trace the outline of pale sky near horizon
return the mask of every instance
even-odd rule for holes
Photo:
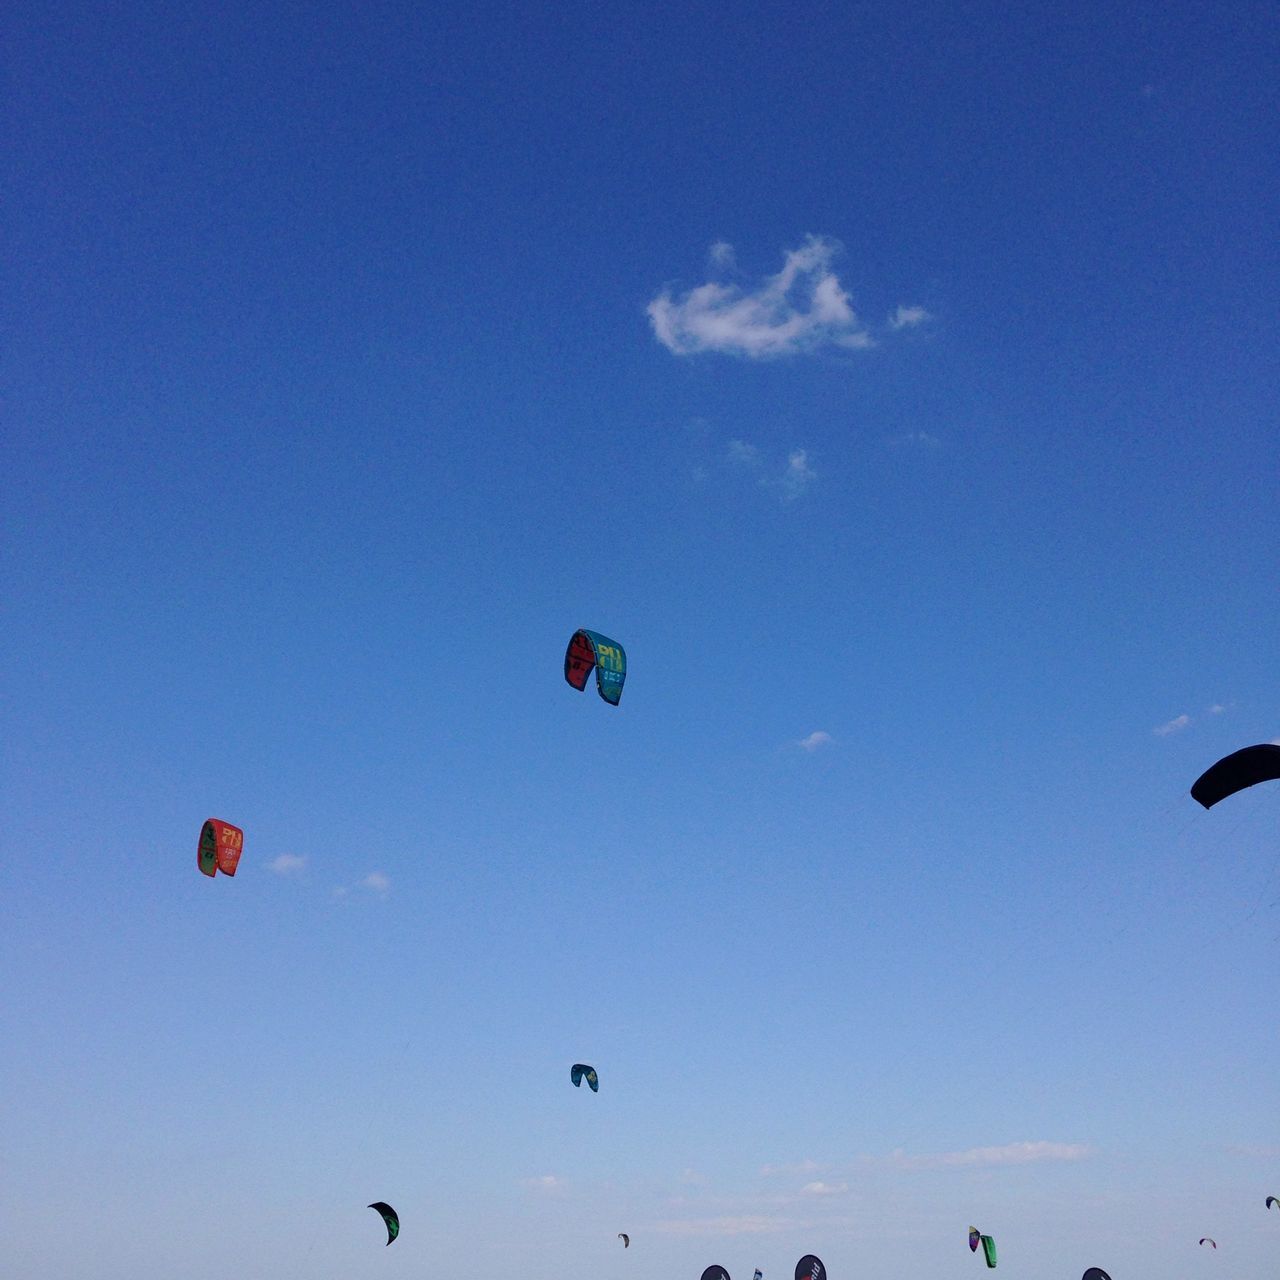
[[[1093,1265],[1119,1280],[1262,1280],[1280,1266],[1280,1154],[1275,977],[1280,959],[1280,782],[1199,810],[1187,788],[1221,754],[1280,736],[1276,285],[1280,284],[1280,12],[1274,4],[1140,4],[1088,12],[1047,5],[295,5],[54,4],[5,16],[2,438],[0,1000],[0,1275],[13,1280],[292,1280],[518,1274],[530,1280],[697,1280],[707,1264],[787,1280],[802,1253],[820,1254],[832,1280],[974,1280],[968,1225],[993,1235],[1007,1280],[1074,1280]],[[577,626],[620,640],[630,667],[618,709],[564,684],[563,649]],[[235,879],[199,875],[195,842],[208,816],[241,824],[246,848]],[[389,1249],[373,1200],[398,1208],[402,1235]],[[598,1067],[599,1094],[569,1084],[574,1061]]]

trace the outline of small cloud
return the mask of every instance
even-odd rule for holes
[[[823,1197],[847,1194],[849,1190],[847,1183],[829,1184],[819,1180],[806,1184],[802,1189],[802,1194],[812,1196]]]
[[[1083,1159],[1092,1154],[1092,1148],[1085,1144],[1070,1144],[1039,1141],[1035,1142],[1016,1142],[996,1147],[982,1147],[930,1155],[908,1156],[898,1149],[889,1158],[889,1163],[898,1168],[907,1169],[932,1169],[962,1167],[997,1167],[1056,1161],[1074,1161]]]
[[[663,1234],[679,1236],[742,1235],[756,1235],[774,1233],[789,1230],[798,1225],[793,1219],[760,1215],[742,1215],[701,1219],[668,1221],[655,1223],[655,1230]]]
[[[1205,714],[1214,716],[1223,714],[1228,708],[1225,704],[1219,704],[1215,703],[1207,708]]]
[[[824,731],[814,731],[805,738],[798,741],[797,746],[807,752],[812,753],[825,746],[833,744],[834,740],[830,734]]]
[[[380,871],[373,871],[360,881],[360,886],[379,893],[385,893],[389,890],[390,882],[388,876]]]
[[[896,331],[922,324],[933,318],[929,312],[922,307],[916,306],[906,307],[900,305],[889,318],[890,328]]]
[[[912,447],[934,449],[941,447],[941,439],[934,434],[921,430],[916,430],[894,437],[890,440],[891,444],[900,447]]]
[[[563,1190],[566,1185],[565,1180],[555,1175],[546,1174],[538,1176],[521,1179],[521,1185],[528,1189],[544,1193],[555,1193]]]
[[[761,487],[777,491],[785,502],[795,501],[817,477],[817,473],[810,464],[807,449],[796,449],[791,451],[781,474],[768,474],[762,451],[755,445],[739,439],[729,440],[727,455],[731,465],[750,470],[758,473],[758,482]]]
[[[716,241],[709,250],[709,259],[712,266],[722,269],[731,269],[736,266],[735,252],[732,245],[724,241]]]
[[[1191,717],[1186,714],[1181,714],[1167,722],[1154,728],[1153,733],[1158,736],[1168,736],[1184,729],[1192,723]]]
[[[834,240],[810,235],[800,248],[785,252],[782,270],[762,281],[753,292],[711,281],[675,297],[666,289],[650,302],[646,309],[656,338],[675,355],[715,352],[755,359],[785,357],[831,345],[858,347],[870,345],[870,339],[857,318],[831,264],[840,248]],[[712,248],[712,255],[723,266],[733,252],[723,241]]]
[[[267,869],[280,876],[286,876],[300,872],[305,868],[307,860],[305,856],[287,853],[282,853],[266,865]]]
[[[797,1163],[769,1165],[762,1166],[760,1170],[760,1176],[767,1177],[781,1174],[790,1175],[815,1173],[819,1171],[822,1166],[812,1159],[806,1159]]]
[[[792,452],[789,456],[787,467],[779,484],[785,501],[794,501],[818,475],[808,464],[807,450],[799,449]]]

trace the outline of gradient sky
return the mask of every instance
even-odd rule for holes
[[[1273,3],[800,5],[50,4],[9,11],[3,41],[3,740],[0,1272],[14,1280],[292,1280],[493,1275],[543,1280],[695,1280],[710,1262],[780,1280],[811,1250],[836,1280],[975,1278],[968,1224],[994,1235],[1011,1280],[1259,1278],[1280,1261],[1280,1108],[1276,1102],[1280,791],[1262,786],[1204,814],[1186,789],[1218,755],[1280,736],[1277,286],[1280,282],[1280,17]],[[579,625],[619,638],[630,660],[620,709],[563,683],[563,646]],[[247,847],[235,880],[198,875],[195,841],[209,815],[243,825]],[[397,1206],[403,1235],[389,1250],[370,1200]],[[576,1060],[598,1066],[599,1095],[569,1086]]]

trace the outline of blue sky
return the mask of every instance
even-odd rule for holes
[[[1277,670],[1277,16],[1272,5],[1138,4],[1104,15],[1040,5],[789,6],[74,5],[9,14],[5,42],[2,538],[4,1086],[0,1227],[5,1275],[67,1280],[432,1276],[466,1263],[476,1273],[694,1280],[710,1262],[779,1280],[810,1250],[837,1280],[974,1275],[969,1223],[997,1238],[1002,1271],[1038,1280],[1104,1266],[1118,1280],[1264,1274],[1280,1251],[1280,1126],[1274,1095],[1280,800],[1265,786],[1203,814],[1186,788],[1220,754],[1280,736]],[[626,645],[629,681],[617,711],[562,682],[564,644],[583,625]],[[206,816],[242,824],[247,848],[235,880],[199,876],[194,845]],[[399,1208],[403,1235],[387,1250],[370,1200]],[[599,1067],[598,1096],[569,1086],[573,1061]]]

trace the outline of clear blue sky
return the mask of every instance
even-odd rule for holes
[[[836,1280],[975,1280],[967,1225],[993,1234],[1012,1280],[1263,1277],[1280,1262],[1280,1110],[1276,1100],[1280,792],[1264,786],[1204,814],[1186,788],[1219,754],[1280,736],[1277,287],[1280,283],[1280,20],[1273,4],[982,5],[59,4],[8,13],[3,48],[3,756],[0,1272],[14,1280],[292,1280],[518,1274],[533,1280],[695,1280],[708,1263],[781,1280],[812,1250]],[[631,663],[620,709],[563,683],[563,646],[579,625],[619,638]],[[243,825],[247,848],[235,880],[198,875],[195,841],[209,815]],[[387,1250],[370,1200],[399,1208],[403,1235]],[[600,1069],[598,1096],[568,1084],[576,1060]]]

